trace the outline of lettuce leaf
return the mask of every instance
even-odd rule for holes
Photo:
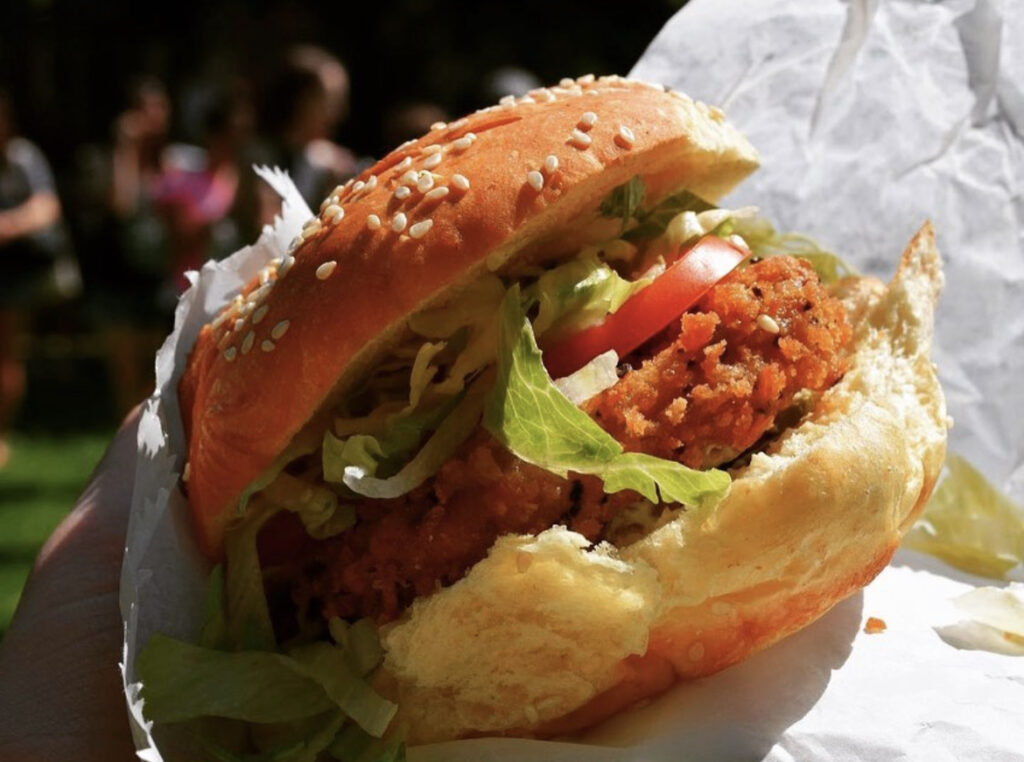
[[[396,706],[375,693],[366,681],[353,671],[344,650],[327,643],[316,643],[300,647],[287,654],[259,651],[227,652],[203,648],[155,633],[137,658],[136,665],[143,684],[144,711],[147,718],[159,723],[179,722],[204,717],[221,717],[255,723],[280,723],[298,720],[338,709],[370,734],[377,737],[383,734],[395,713]]]
[[[646,187],[642,179],[638,176],[634,176],[631,180],[613,189],[609,195],[601,204],[599,208],[599,214],[604,217],[621,219],[622,229],[625,230],[631,219],[638,214],[646,194]]]
[[[510,288],[502,304],[497,378],[485,404],[483,424],[489,432],[519,458],[564,477],[569,471],[596,475],[603,479],[606,491],[634,490],[653,502],[670,502],[697,505],[707,500],[721,498],[731,484],[728,474],[718,470],[696,471],[677,463],[638,453],[624,453],[622,446],[558,391],[546,371],[521,299],[520,289],[517,285]]]
[[[394,475],[382,478],[376,476],[373,470],[357,463],[344,465],[341,470],[341,482],[355,493],[367,497],[381,499],[398,497],[414,489],[436,473],[477,426],[483,404],[478,381],[471,386],[441,423],[415,456]],[[327,452],[325,447],[325,478],[335,478],[338,465],[331,464],[331,476],[327,476]]]
[[[334,708],[328,694],[284,655],[266,651],[227,652],[203,648],[155,633],[137,657],[136,666],[143,685],[144,711],[146,718],[159,723],[177,722],[206,716],[231,718],[256,723],[286,722],[323,713]]]
[[[541,275],[526,291],[527,298],[538,303],[538,314],[532,325],[536,335],[542,335],[554,326],[568,333],[601,321],[608,313],[614,313],[632,295],[650,283],[650,280],[630,281],[624,279],[592,253],[586,253]]]
[[[945,476],[928,503],[922,516],[903,540],[905,546],[937,557],[957,568],[981,576],[1004,579],[1011,570],[1024,562],[1024,511],[988,482],[986,478],[965,459],[951,453],[947,458]]]
[[[240,650],[247,649],[276,650],[276,641],[264,590],[262,573],[257,550],[257,536],[264,525],[281,508],[265,504],[250,508],[244,521],[225,535],[226,566],[225,570],[226,640],[232,648]]]
[[[824,284],[831,284],[846,276],[857,275],[857,271],[850,265],[837,255],[821,247],[813,238],[797,233],[779,233],[765,217],[757,217],[736,218],[731,221],[731,232],[742,237],[756,258],[784,255],[794,256],[808,260]]]

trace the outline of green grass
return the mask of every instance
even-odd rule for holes
[[[76,433],[63,435],[48,434],[44,435],[15,434],[11,439],[12,456],[6,467],[0,470],[0,638],[7,627],[16,607],[23,585],[41,545],[68,512],[84,486],[88,477],[105,450],[111,435],[106,433]]]

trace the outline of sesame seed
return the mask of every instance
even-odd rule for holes
[[[536,100],[532,97],[528,95],[525,95],[520,98],[518,102],[521,104],[535,104]]]
[[[415,170],[410,170],[405,172],[400,179],[400,182],[404,184],[414,184],[418,181],[419,173]]]
[[[559,162],[558,157],[552,154],[547,156],[544,161],[544,171],[549,175],[554,173],[558,170]]]
[[[269,282],[255,289],[249,296],[249,300],[244,308],[246,313],[251,312],[269,293],[273,287],[273,282]]]
[[[457,190],[465,191],[470,188],[470,182],[468,178],[461,174],[457,173],[452,175],[451,179],[451,183]]]
[[[294,257],[289,255],[284,258],[278,270],[278,276],[279,278],[284,276],[290,268],[294,265],[295,259]]]
[[[263,340],[260,345],[262,352],[271,352],[275,348],[275,344],[269,340]]]
[[[340,221],[344,216],[344,211],[340,206],[332,204],[325,208],[323,215],[324,214],[325,221],[329,223],[334,224]]]
[[[275,340],[280,340],[287,331],[290,325],[290,320],[282,320],[273,327],[271,331],[271,337]]]
[[[411,156],[407,156],[397,165],[396,169],[399,171],[404,170],[411,166],[413,160]]]
[[[235,332],[237,332],[241,330],[245,323],[245,318],[240,318],[235,320],[232,330]]]
[[[240,311],[243,317],[247,317],[255,309],[256,305],[253,295],[255,295],[259,289],[257,291],[253,291],[249,298],[243,305]]]
[[[592,139],[589,135],[577,128],[572,131],[569,142],[576,147],[581,149],[585,149],[591,145]]]
[[[432,201],[442,198],[448,195],[451,190],[445,186],[440,186],[434,188],[425,194],[424,199]]]
[[[270,260],[270,266],[275,269],[279,268],[283,260],[279,257],[275,257]]]
[[[468,123],[468,119],[464,117],[450,123],[448,126],[451,129],[458,129],[464,126]]]
[[[509,109],[513,108],[516,104],[516,100],[514,95],[506,95],[499,100],[499,104],[502,108]]]
[[[465,135],[455,140],[452,144],[454,148],[460,151],[468,149],[472,144],[474,140],[467,135]]]
[[[232,346],[227,348],[224,352],[223,356],[226,361],[230,362],[234,361],[237,355],[237,351],[236,347]]]
[[[365,187],[366,183],[360,180],[355,182],[352,187],[352,192],[357,193]]]
[[[476,140],[478,136],[473,132],[471,131],[466,133],[465,137],[469,138],[472,141],[476,141]]]
[[[535,191],[539,192],[543,190],[544,184],[544,177],[541,172],[535,170],[527,172],[527,182]]]
[[[597,114],[591,111],[583,113],[579,123],[582,130],[590,130],[596,123],[598,119]]]
[[[424,161],[423,166],[427,169],[432,169],[437,167],[442,162],[443,158],[442,154],[438,153],[435,153],[431,155]]]
[[[769,315],[763,313],[757,316],[756,322],[759,328],[770,334],[779,334],[781,329],[776,320]]]
[[[288,254],[292,254],[303,242],[302,236],[295,236],[290,243],[288,249]]]
[[[434,187],[434,179],[431,173],[426,171],[420,173],[416,183],[417,190],[421,193],[425,193]]]
[[[421,238],[430,230],[433,224],[433,219],[426,219],[412,225],[409,229],[409,233],[410,237],[417,239]]]
[[[542,97],[546,102],[550,102],[556,100],[556,96],[552,90],[548,88],[541,88],[541,89],[531,93],[536,97]]]
[[[591,73],[588,73],[577,78],[577,83],[582,84],[589,84],[595,82],[595,75]]]
[[[438,144],[434,144],[426,147],[422,149],[421,153],[425,155],[432,155],[438,153],[442,151],[442,146]]]
[[[432,124],[430,128],[432,130],[439,130],[447,128],[447,123],[443,121],[439,121]]]
[[[191,465],[190,462],[186,462],[183,469],[182,476],[182,481],[187,483],[189,481],[191,469]]]
[[[628,127],[621,124],[615,136],[615,142],[621,146],[629,149],[634,144],[635,138],[633,131]]]
[[[320,219],[316,217],[312,218],[303,225],[302,232],[302,237],[311,236],[318,232],[322,226]]]
[[[409,187],[405,185],[401,185],[395,190],[394,194],[395,198],[401,200],[407,198],[411,195],[412,191]]]
[[[337,267],[337,262],[333,260],[330,260],[319,265],[315,272],[316,278],[322,281],[325,280],[331,276]]]
[[[217,345],[217,349],[223,349],[226,347],[233,335],[230,329],[227,329],[222,335]]]
[[[375,230],[380,228],[382,223],[380,217],[375,214],[369,214],[367,218],[367,225],[371,230]],[[397,196],[397,190],[396,193]]]
[[[255,325],[260,323],[265,317],[269,309],[268,305],[261,305],[253,314],[252,319],[252,323]]]
[[[322,214],[326,208],[331,202],[330,197],[326,197],[321,203],[319,209],[320,213]]]
[[[242,342],[241,349],[241,353],[244,355],[248,353],[251,349],[253,345],[255,340],[255,336],[254,332],[250,330],[246,335]]]
[[[375,189],[378,183],[378,179],[376,175],[371,175],[367,180],[365,184],[364,189],[368,191]]]
[[[400,233],[405,229],[407,222],[407,218],[405,214],[400,211],[393,216],[391,225],[392,231]]]
[[[575,84],[575,80],[570,78],[566,77],[559,80],[559,86],[566,88],[572,88]]]

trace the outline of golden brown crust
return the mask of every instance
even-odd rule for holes
[[[820,401],[810,416],[736,474],[728,495],[713,510],[688,510],[627,548],[589,551],[562,527],[535,538],[504,537],[462,582],[414,604],[405,618],[385,631],[386,662],[412,743],[480,733],[551,733],[582,727],[633,700],[665,689],[664,663],[681,679],[706,675],[735,663],[811,622],[880,573],[932,490],[944,456],[947,422],[943,397],[929,356],[933,311],[942,278],[930,224],[913,240],[888,288],[866,280],[847,288],[852,313],[859,316],[851,370]],[[568,665],[574,679],[552,677],[549,658],[565,659],[564,640],[571,633],[573,656],[586,666]],[[531,637],[525,640],[501,622],[508,617],[529,621]],[[532,554],[525,574],[514,561],[522,551]],[[548,576],[531,578],[530,569],[549,570]],[[457,648],[449,640],[458,628]]]
[[[640,174],[645,179],[650,202],[684,187],[714,200],[757,166],[756,153],[718,111],[661,88],[617,78],[583,78],[471,115],[392,153],[329,201],[295,253],[294,266],[268,272],[269,287],[249,286],[247,299],[217,324],[204,327],[179,389],[190,443],[189,499],[205,552],[218,555],[224,529],[242,489],[265,470],[319,408],[358,374],[414,310],[488,266],[496,269],[512,258],[566,250],[573,244],[558,232],[585,230],[598,205],[613,188]],[[427,173],[405,183],[410,192],[395,192],[407,172]]]

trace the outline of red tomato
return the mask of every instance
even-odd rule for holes
[[[620,358],[634,350],[695,304],[703,295],[744,260],[750,254],[718,236],[704,236],[650,284],[631,297],[614,313],[607,315],[603,322],[584,329],[544,349],[543,362],[552,378],[561,378],[574,372],[599,355],[609,350],[615,350]]]

